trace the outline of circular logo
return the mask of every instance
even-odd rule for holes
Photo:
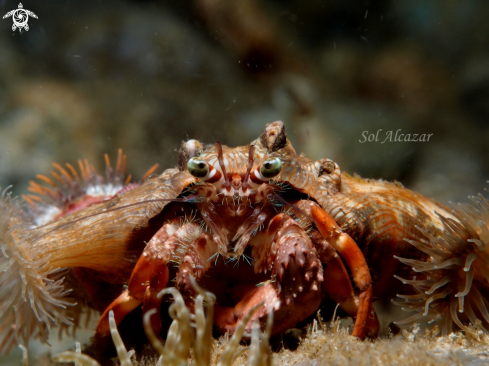
[[[14,24],[15,25],[19,28],[24,28],[27,24],[29,17],[29,15],[25,9],[18,9],[16,10],[15,10],[12,16]]]
[[[14,25],[13,23],[12,30],[15,31],[18,27],[19,31],[20,32],[23,28],[27,31],[29,30],[28,21],[30,16],[34,17],[35,18],[39,18],[33,12],[23,8],[23,7],[22,3],[19,3],[18,8],[9,12],[3,16],[3,19],[10,17],[12,17],[13,21]]]

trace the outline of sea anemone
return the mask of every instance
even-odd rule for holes
[[[65,315],[66,307],[73,304],[63,299],[70,292],[64,289],[61,269],[49,267],[48,258],[39,259],[34,257],[29,249],[29,228],[32,222],[17,198],[13,198],[8,186],[0,195],[0,267],[2,271],[0,277],[0,333],[3,337],[0,349],[6,348],[7,352],[17,342],[26,346],[29,338],[33,335],[38,334],[42,340],[46,341],[52,326],[56,323],[72,324],[71,319]]]
[[[65,215],[79,210],[92,204],[103,201],[134,188],[139,183],[131,183],[131,175],[126,175],[126,156],[119,148],[116,166],[112,167],[109,156],[105,153],[105,178],[97,173],[96,169],[86,160],[78,160],[80,176],[75,168],[71,164],[67,163],[65,168],[54,162],[53,167],[57,170],[50,172],[54,179],[41,175],[37,175],[38,180],[50,186],[45,186],[31,180],[28,190],[34,194],[22,196],[28,204],[29,212],[35,225],[40,226],[60,218]],[[140,182],[142,182],[157,169],[158,164],[154,164],[145,174]]]
[[[84,307],[66,298],[71,290],[65,288],[65,276],[68,269],[52,265],[52,256],[46,253],[45,248],[38,245],[38,241],[45,235],[36,229],[65,215],[74,212],[97,202],[105,201],[116,195],[132,188],[137,184],[130,184],[131,177],[125,174],[125,156],[120,149],[115,170],[111,166],[108,156],[106,155],[106,177],[99,176],[95,170],[87,161],[79,162],[81,178],[73,167],[69,164],[64,168],[54,163],[56,171],[52,173],[54,180],[41,175],[37,178],[51,187],[44,186],[32,181],[29,190],[36,194],[24,196],[26,204],[17,198],[12,196],[9,187],[1,192],[0,199],[0,350],[4,349],[8,352],[15,344],[21,345],[23,350],[27,350],[27,341],[34,336],[38,336],[42,341],[46,342],[52,327],[60,324],[62,330],[78,324],[81,314],[85,311]],[[148,171],[143,180],[156,169],[157,164]]]
[[[452,213],[457,220],[439,215],[445,229],[433,235],[421,228],[417,227],[430,241],[430,246],[411,240],[406,240],[411,244],[428,255],[430,259],[426,262],[396,257],[403,263],[412,267],[421,275],[409,280],[396,277],[404,283],[412,285],[416,294],[412,295],[396,295],[405,301],[393,302],[403,306],[403,310],[416,312],[413,316],[395,324],[402,324],[427,321],[431,324],[437,324],[444,336],[452,331],[453,322],[459,329],[464,329],[466,324],[471,323],[475,326],[480,320],[486,332],[489,328],[489,203],[480,193],[478,197],[470,197],[476,206],[462,203],[452,204],[453,208]]]

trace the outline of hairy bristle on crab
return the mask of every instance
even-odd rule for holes
[[[407,311],[415,311],[415,314],[403,321],[397,322],[397,324],[428,321],[429,323],[438,325],[443,335],[450,333],[454,324],[462,330],[469,323],[476,325],[479,320],[483,320],[483,329],[489,331],[489,203],[480,193],[478,197],[470,197],[476,206],[462,203],[452,205],[454,209],[452,213],[457,220],[439,215],[443,223],[445,230],[433,234],[419,227],[418,228],[430,241],[430,246],[411,240],[406,240],[411,244],[428,255],[429,259],[427,262],[397,257],[403,263],[413,267],[414,272],[419,273],[411,280],[396,277],[404,283],[413,285],[415,295],[397,295],[405,301],[394,302]]]

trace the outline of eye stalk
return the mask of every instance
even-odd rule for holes
[[[279,158],[275,157],[274,158],[270,158],[266,160],[261,164],[260,168],[260,172],[261,176],[267,180],[268,180],[276,176],[281,172],[283,164],[281,160]]]
[[[204,178],[208,175],[209,171],[209,165],[203,160],[197,157],[190,158],[187,164],[187,168],[190,174],[195,177],[198,178]]]

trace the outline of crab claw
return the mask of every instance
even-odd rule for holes
[[[304,296],[299,297],[287,305],[280,297],[274,283],[270,282],[258,287],[255,286],[247,290],[241,301],[234,307],[225,307],[215,306],[215,324],[219,331],[223,334],[227,332],[233,334],[240,323],[253,307],[263,302],[264,306],[260,307],[253,316],[251,320],[246,327],[246,332],[251,334],[254,320],[258,320],[262,328],[265,326],[269,312],[273,311],[274,322],[271,334],[275,334],[282,333],[291,328],[317,310],[320,304],[321,298],[319,291],[314,291]]]
[[[321,284],[324,279],[322,266],[317,253],[306,231],[289,215],[282,213],[276,215],[269,223],[266,235],[253,238],[253,244],[252,256],[257,259],[255,265],[255,273],[264,272],[267,267],[272,270],[271,279],[260,286],[249,285],[236,291],[239,296],[235,307],[216,307],[216,325],[222,333],[228,332],[233,333],[239,323],[253,307],[262,302],[265,306],[257,310],[252,319],[258,319],[263,329],[269,312],[273,310],[274,322],[272,329],[272,334],[282,333],[298,324],[312,314],[319,308],[321,300]],[[251,331],[252,321],[245,330]]]

